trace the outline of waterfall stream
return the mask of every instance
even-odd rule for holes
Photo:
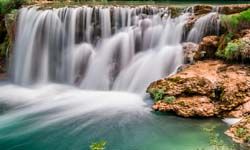
[[[212,119],[205,120],[193,119],[185,120],[184,126],[184,119],[170,115],[162,117],[152,112],[150,108],[151,102],[145,93],[147,86],[153,81],[174,74],[179,66],[183,64],[183,52],[181,44],[183,40],[184,26],[191,13],[183,12],[179,17],[171,18],[168,8],[149,7],[141,6],[136,7],[122,6],[97,6],[93,7],[83,6],[84,7],[68,8],[44,9],[36,7],[26,7],[19,10],[17,31],[12,64],[10,82],[0,82],[0,105],[6,103],[7,107],[0,111],[0,150],[88,150],[91,143],[100,140],[106,140],[109,150],[160,150],[164,149],[191,150],[202,148],[209,148],[208,138],[201,130],[205,127],[209,127],[213,124],[218,126],[218,130],[222,133],[225,126],[221,121]],[[190,32],[187,41],[199,42],[206,33],[202,32],[215,12],[213,12],[199,19]]]
[[[184,14],[177,18],[173,19],[168,15],[168,8],[164,9],[148,8],[145,15],[143,7],[134,8],[124,7],[109,7],[105,8],[97,7],[81,7],[77,8],[64,8],[48,10],[40,10],[37,8],[24,8],[20,10],[17,36],[14,53],[13,82],[22,85],[28,85],[38,83],[57,82],[74,85],[84,89],[101,90],[119,90],[143,93],[150,82],[166,76],[174,72],[182,63],[183,57],[180,43],[182,38],[183,27],[189,14]]]

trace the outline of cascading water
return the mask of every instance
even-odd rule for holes
[[[168,14],[166,9],[157,9],[153,7],[147,9],[147,16],[144,12],[143,8],[131,8],[115,7],[113,8],[85,7],[79,8],[67,8],[48,10],[40,10],[37,8],[24,8],[20,10],[18,30],[14,58],[13,79],[16,84],[26,85],[41,82],[48,82],[53,81],[66,83],[79,86],[84,89],[103,90],[119,90],[137,92],[143,92],[148,84],[152,81],[173,73],[182,63],[182,49],[180,44],[183,26],[188,15],[186,14],[172,20]]]
[[[185,126],[183,126],[183,119],[172,116],[161,117],[152,113],[144,93],[150,82],[174,73],[181,64],[183,59],[181,43],[184,25],[190,13],[185,13],[176,18],[170,18],[167,8],[147,7],[99,7],[85,7],[50,9],[44,10],[34,7],[21,9],[19,13],[17,34],[11,71],[14,84],[0,83],[0,104],[7,104],[6,109],[0,111],[0,150],[7,150],[82,150],[88,150],[91,142],[99,140],[107,140],[109,150],[135,150],[150,149],[159,150],[163,149],[190,150],[208,147],[208,138],[200,130],[204,127],[208,127],[215,123],[222,128],[221,122],[214,120],[203,121],[194,119],[185,121]]]

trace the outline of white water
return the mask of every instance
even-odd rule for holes
[[[111,149],[160,149],[164,148],[171,149],[196,149],[202,145],[209,147],[206,140],[199,140],[206,137],[200,132],[201,122],[191,120],[183,126],[182,119],[169,116],[164,119],[152,114],[145,98],[145,90],[149,83],[160,78],[173,74],[183,62],[183,58],[181,42],[183,33],[183,27],[190,13],[185,13],[177,18],[172,19],[168,14],[167,8],[143,7],[132,8],[128,7],[81,7],[77,8],[66,8],[43,10],[36,8],[24,8],[20,10],[13,62],[11,68],[13,84],[5,83],[0,83],[0,104],[8,104],[6,110],[2,111],[0,117],[0,148],[5,149],[43,149],[52,150],[56,148],[60,150],[71,149],[88,149],[88,144],[101,138],[107,140]],[[175,132],[182,132],[183,134],[177,136]],[[197,141],[190,145],[190,139]],[[203,127],[208,123],[204,122]]]
[[[197,20],[194,25],[190,32],[189,33],[187,39],[187,41],[196,42],[194,43],[199,43],[202,39],[202,38],[208,34],[208,35],[212,33],[216,33],[217,35],[219,34],[219,30],[220,22],[218,16],[218,12],[212,12],[205,15],[203,16],[198,19]],[[217,11],[217,9],[214,10]]]
[[[188,14],[181,15],[180,17],[173,19],[168,16],[167,9],[148,8],[150,14],[144,14],[143,8],[115,7],[113,8],[89,7],[77,8],[64,8],[48,10],[40,10],[36,8],[24,8],[20,10],[17,38],[14,51],[13,82],[22,85],[29,85],[38,83],[57,82],[74,85],[84,89],[101,90],[116,90],[129,91],[139,93],[144,93],[146,87],[153,81],[166,76],[174,72],[183,63],[182,49],[180,44],[184,25],[187,18]]]

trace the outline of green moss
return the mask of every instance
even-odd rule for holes
[[[217,51],[216,55],[222,58],[229,60],[238,60],[241,54],[240,51],[241,53],[241,48],[242,50],[245,45],[245,42],[243,40],[239,39],[236,40],[233,40],[227,43],[227,45],[224,50],[221,50]]]
[[[234,32],[238,30],[239,30],[241,24],[243,24],[247,22],[250,23],[250,9],[247,10],[237,14],[227,15],[222,15],[221,18],[222,25],[226,27],[230,32]]]
[[[165,94],[164,95],[164,90],[160,89],[151,88],[150,90],[149,88],[149,92],[151,96],[154,100],[154,101],[158,101],[163,99]]]
[[[218,42],[220,43],[218,47],[218,49],[216,53],[216,56],[221,57],[225,56],[224,55],[223,52],[224,54],[224,50],[227,45],[227,43],[231,41],[234,35],[232,32],[228,32],[230,33],[225,34],[222,36],[220,41]]]
[[[173,103],[176,98],[173,96],[166,96],[165,98],[164,96],[163,102],[170,104]]]

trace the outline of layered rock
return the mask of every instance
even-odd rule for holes
[[[219,43],[220,38],[217,36],[207,36],[203,38],[199,45],[198,53],[196,53],[196,58],[215,58],[215,54],[217,50]]]
[[[201,116],[205,117],[216,116],[225,116],[225,114],[231,115],[235,113],[230,111],[239,111],[235,117],[244,116],[248,111],[247,105],[250,100],[250,67],[242,65],[232,65],[226,64],[220,61],[205,60],[207,61],[200,61],[193,65],[191,65],[175,75],[151,83],[147,90],[154,99],[154,91],[161,91],[163,96],[159,101],[157,101],[153,107],[153,109],[161,111],[173,111],[177,114],[184,117]],[[166,102],[165,99],[171,96],[175,96],[175,100],[171,103]],[[238,109],[242,104],[243,109]]]

